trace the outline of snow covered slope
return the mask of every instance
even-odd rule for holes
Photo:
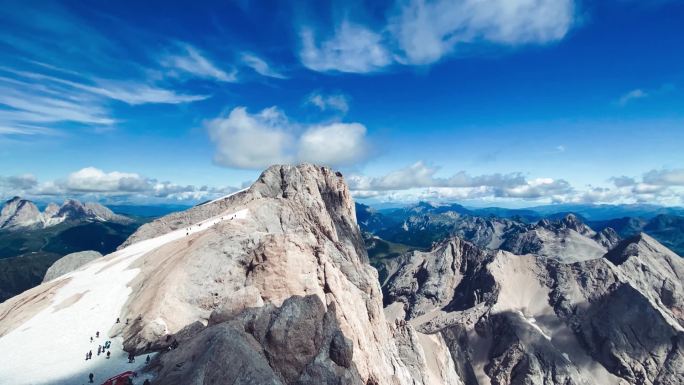
[[[128,363],[121,336],[110,338],[108,336],[131,293],[129,283],[141,270],[131,266],[139,258],[160,247],[196,233],[206,230],[223,221],[244,219],[249,212],[245,209],[235,212],[227,212],[180,230],[173,231],[161,236],[136,243],[87,265],[80,269],[57,279],[60,285],[44,294],[49,296],[49,302],[24,323],[18,322],[10,326],[11,330],[0,337],[0,372],[0,384],[73,384],[86,381],[90,372],[94,373],[96,380],[101,381],[126,370],[139,370],[144,363],[144,358],[138,358],[134,364]],[[98,345],[104,345],[105,340],[112,340],[111,359],[106,359],[104,354],[97,356]],[[85,361],[85,353],[93,351],[93,359]],[[99,330],[101,337],[90,341]],[[12,299],[2,306],[13,306]],[[31,291],[40,293],[41,286]],[[8,321],[7,317],[1,317],[3,323]]]

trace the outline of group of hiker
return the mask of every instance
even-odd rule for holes
[[[108,350],[111,346],[111,341],[107,340],[108,341],[105,341],[104,345],[98,345],[97,352],[97,356],[99,356],[106,353],[106,358],[109,359],[111,354],[109,350]],[[92,350],[89,350],[86,354],[85,360],[91,360],[93,355],[93,354]],[[99,338],[100,334],[99,330],[95,334],[95,338]],[[94,342],[94,338],[91,335],[90,340],[91,344],[92,343]]]
[[[108,340],[104,342],[104,345],[98,345],[97,351],[97,355],[106,354],[106,358],[109,359],[111,355],[110,349],[111,347],[111,341]],[[133,353],[128,353],[128,363],[135,363],[135,357]],[[92,344],[95,340],[100,338],[100,332],[96,331],[94,339],[92,335],[89,339]],[[90,349],[86,354],[86,360],[91,360],[93,353]],[[126,385],[133,385],[133,381],[131,377],[126,377]],[[89,373],[89,383],[93,383],[94,379],[94,373]],[[148,354],[145,360],[146,365],[150,364],[151,359]],[[151,384],[149,379],[146,379],[141,385],[149,385]],[[174,340],[172,345],[174,349],[178,346],[178,342]],[[116,322],[117,324],[122,322],[117,317]],[[125,324],[128,325],[129,323],[128,317],[125,321]],[[135,377],[135,372],[128,372],[123,374],[132,373]]]

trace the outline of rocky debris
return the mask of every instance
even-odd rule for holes
[[[0,215],[0,229],[15,230],[20,229],[45,228],[53,226],[66,221],[80,221],[93,220],[120,223],[124,224],[132,222],[129,218],[114,213],[109,209],[98,203],[92,202],[88,202],[84,204],[76,200],[70,199],[65,201],[63,205],[59,206],[53,203],[48,204],[42,214],[33,202],[19,197],[15,197],[4,203]]]
[[[87,251],[73,253],[66,255],[55,262],[49,267],[42,282],[47,282],[52,280],[77,269],[91,261],[102,257],[102,254],[96,251],[89,250]]]
[[[5,202],[0,213],[0,229],[6,229],[10,230],[20,228],[24,228],[37,227],[42,225],[42,217],[40,212],[36,205],[32,202],[19,197],[15,197]]]
[[[421,333],[441,336],[447,345],[459,377],[467,384],[673,384],[684,382],[683,328],[681,316],[683,260],[645,234],[622,242],[603,257],[570,263],[539,255],[516,255],[506,252],[488,252],[460,239],[452,239],[437,246],[428,252],[415,252],[402,256],[402,264],[383,286],[387,313],[403,319]],[[537,223],[545,228],[554,227],[561,233],[568,231],[593,236],[574,220],[557,222]],[[435,291],[435,285],[449,289]]]

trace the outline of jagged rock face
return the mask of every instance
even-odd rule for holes
[[[89,250],[81,252],[73,253],[66,255],[55,262],[50,266],[46,272],[43,282],[47,282],[75,270],[89,262],[102,257],[102,254],[96,251]]]
[[[214,334],[227,333],[241,341],[240,348],[259,347],[246,354],[263,356],[253,364],[265,383],[335,384],[340,383],[412,383],[413,375],[402,361],[393,335],[397,327],[388,326],[383,315],[380,289],[375,271],[368,265],[362,238],[355,222],[354,205],[341,175],[326,168],[303,165],[298,167],[280,166],[266,170],[250,189],[226,200],[203,205],[143,226],[132,238],[131,242],[155,236],[174,228],[182,228],[202,217],[239,208],[249,210],[245,219],[223,222],[196,236],[191,236],[173,245],[173,249],[161,248],[140,261],[142,272],[132,285],[133,291],[122,318],[136,319],[131,328],[122,330],[127,350],[142,350],[149,346],[164,346],[166,333],[174,334],[196,321],[210,324],[208,329],[181,342],[181,352],[174,352],[172,358],[160,358],[162,383],[189,383],[195,372],[206,369],[188,362],[187,375],[179,376],[165,364],[177,361],[176,355],[191,356],[193,348],[184,353],[183,346],[193,346],[196,338],[224,339]],[[216,375],[225,382],[242,381],[240,376],[215,367]],[[148,286],[163,288],[167,301],[156,301]],[[204,383],[213,383],[205,377]]]
[[[642,235],[623,242],[604,257],[569,264],[547,257],[531,255],[520,256],[505,252],[484,253],[478,258],[467,257],[465,242],[452,240],[426,253],[406,255],[404,265],[382,288],[391,294],[401,288],[401,296],[387,296],[386,314],[390,317],[403,318],[420,333],[441,336],[447,345],[459,375],[466,384],[678,384],[684,382],[684,331],[681,314],[683,260],[649,237]],[[449,282],[457,275],[460,282],[452,292],[434,293],[427,282]],[[452,265],[455,259],[472,266],[459,276],[450,269],[441,268],[446,264]],[[460,245],[459,252],[445,252],[445,245]]]
[[[14,197],[4,204],[0,213],[0,229],[14,229],[40,226],[42,223],[42,217],[38,207],[30,201],[22,199],[18,197]]]
[[[144,225],[127,241],[128,247],[88,264],[78,270],[33,289],[0,306],[0,314],[12,315],[0,322],[0,346],[15,346],[20,336],[50,331],[49,321],[59,319],[63,324],[72,306],[89,307],[95,302],[100,310],[92,316],[109,327],[108,338],[120,342],[127,352],[141,353],[161,351],[151,364],[159,384],[413,384],[461,384],[443,339],[419,334],[405,322],[387,322],[383,311],[381,291],[376,271],[369,265],[350,194],[341,175],[329,169],[306,164],[298,166],[272,166],[247,190]],[[48,320],[29,329],[21,329],[22,322],[37,318]],[[79,330],[61,330],[62,334],[76,336]],[[4,368],[0,373],[14,373],[16,369]],[[49,298],[59,298],[59,304],[51,303]],[[113,296],[103,302],[102,294]]]

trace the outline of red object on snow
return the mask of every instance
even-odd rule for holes
[[[131,371],[126,371],[108,379],[101,385],[124,385],[126,384],[126,380],[130,377],[134,377],[135,376],[135,372]]]

